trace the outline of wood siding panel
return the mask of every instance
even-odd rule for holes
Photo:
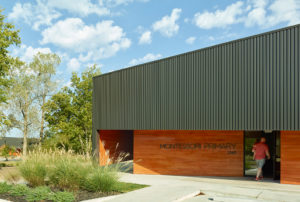
[[[179,175],[206,176],[243,176],[243,137],[243,131],[175,131],[173,130],[167,131],[138,130],[134,132],[134,173],[139,174],[156,174]],[[176,148],[167,149],[172,146]],[[220,147],[214,149],[215,146],[219,146]],[[220,148],[222,146],[228,148]]]
[[[286,184],[300,184],[300,131],[282,131],[281,134],[281,183]]]
[[[100,137],[99,146],[99,153],[100,153],[99,157],[99,161],[100,165],[104,165],[112,163],[115,160],[119,157],[121,153],[126,153],[129,155],[125,160],[133,159],[133,131],[125,130],[102,130],[100,131],[99,132],[99,139]]]

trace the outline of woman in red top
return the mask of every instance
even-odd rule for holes
[[[264,137],[262,137],[259,143],[258,143],[253,146],[254,154],[254,158],[256,162],[257,167],[257,171],[256,180],[262,179],[263,177],[262,173],[262,169],[265,163],[265,161],[266,155],[268,159],[270,159],[270,155],[268,146],[265,144],[266,140]]]

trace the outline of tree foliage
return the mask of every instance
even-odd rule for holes
[[[11,123],[4,112],[5,107],[1,105],[6,102],[7,98],[7,88],[9,85],[9,80],[10,82],[8,75],[7,75],[12,66],[12,63],[14,63],[14,58],[10,57],[8,49],[13,45],[17,45],[21,43],[20,42],[19,31],[14,29],[14,25],[10,23],[5,22],[5,16],[1,14],[2,10],[0,8],[0,106],[0,128],[1,136],[4,136],[6,133],[11,127]]]
[[[60,62],[60,58],[55,54],[44,54],[38,53],[34,58],[32,62],[28,64],[15,60],[14,67],[10,72],[11,86],[7,89],[9,92],[9,112],[8,119],[9,119],[11,128],[16,128],[22,131],[23,135],[23,155],[26,155],[27,147],[27,139],[28,135],[33,133],[40,129],[40,137],[43,137],[45,105],[47,96],[55,90],[55,82],[51,79],[56,71],[56,67]]]
[[[7,75],[11,66],[14,61],[14,57],[13,59],[9,54],[8,48],[12,46],[12,45],[16,45],[20,44],[19,30],[15,30],[15,29],[13,24],[5,22],[5,16],[1,14],[2,10],[0,8],[0,103],[5,102],[6,98],[7,92],[5,88],[8,86],[9,82]]]
[[[22,131],[23,135],[23,154],[26,155],[27,147],[27,139],[28,135],[31,131],[35,130],[38,123],[38,110],[37,106],[35,102],[36,98],[36,91],[35,93],[36,85],[36,75],[30,67],[31,66],[23,63],[17,63],[15,66],[14,71],[11,72],[11,84],[9,88],[9,111],[10,113],[8,117],[12,126],[12,128],[16,128]]]
[[[58,65],[59,65],[61,61],[59,56],[55,54],[51,53],[46,54],[38,53],[34,56],[32,63],[31,61],[30,65],[31,69],[36,73],[36,81],[35,81],[38,87],[36,90],[36,94],[38,105],[39,103],[40,111],[40,125],[39,127],[40,131],[39,133],[40,139],[39,138],[40,144],[44,136],[44,132],[45,106],[47,97],[51,95],[55,90],[56,86],[56,82],[52,79],[56,72],[56,69]]]
[[[61,91],[51,97],[47,104],[47,112],[45,116],[49,129],[47,135],[46,145],[53,147],[59,147],[67,149],[71,149],[77,152],[89,154],[91,150],[92,116],[92,77],[100,74],[100,70],[94,65],[82,73],[80,78],[76,73],[72,73],[71,82],[71,86],[63,88]]]

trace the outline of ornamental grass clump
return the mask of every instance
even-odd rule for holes
[[[94,168],[92,172],[88,175],[87,176],[85,180],[83,181],[82,188],[88,191],[93,192],[100,192],[98,191],[106,192],[113,191],[113,190],[115,186],[118,182],[118,177],[117,172],[116,172],[112,170],[108,169],[108,167],[97,167],[99,168]]]
[[[113,191],[113,188],[118,181],[119,177],[118,178],[119,162],[122,160],[115,161],[114,164],[101,167],[94,163],[91,158],[84,155],[76,154],[70,151],[59,150],[49,151],[38,149],[29,153],[18,166],[21,174],[25,180],[29,183],[29,185],[34,187],[47,185],[55,189],[71,191],[76,191],[80,189],[98,193],[99,191],[106,192]]]
[[[49,167],[49,183],[50,185],[63,190],[78,190],[83,182],[84,182],[88,174],[92,171],[93,167],[91,163],[90,163],[85,159],[80,158],[78,157],[72,156],[71,158],[61,157],[54,162],[53,166]]]
[[[45,185],[45,180],[47,172],[47,168],[48,164],[47,159],[42,157],[42,155],[37,152],[32,152],[25,158],[24,158],[23,162],[18,165],[19,170],[23,178],[32,186],[40,186]]]

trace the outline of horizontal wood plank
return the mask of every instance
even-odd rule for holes
[[[134,173],[147,174],[189,175],[200,176],[243,176],[243,131],[169,131],[163,130],[159,131],[145,130],[136,130],[134,133]]]
[[[281,131],[281,183],[286,184],[300,184],[300,131]]]

